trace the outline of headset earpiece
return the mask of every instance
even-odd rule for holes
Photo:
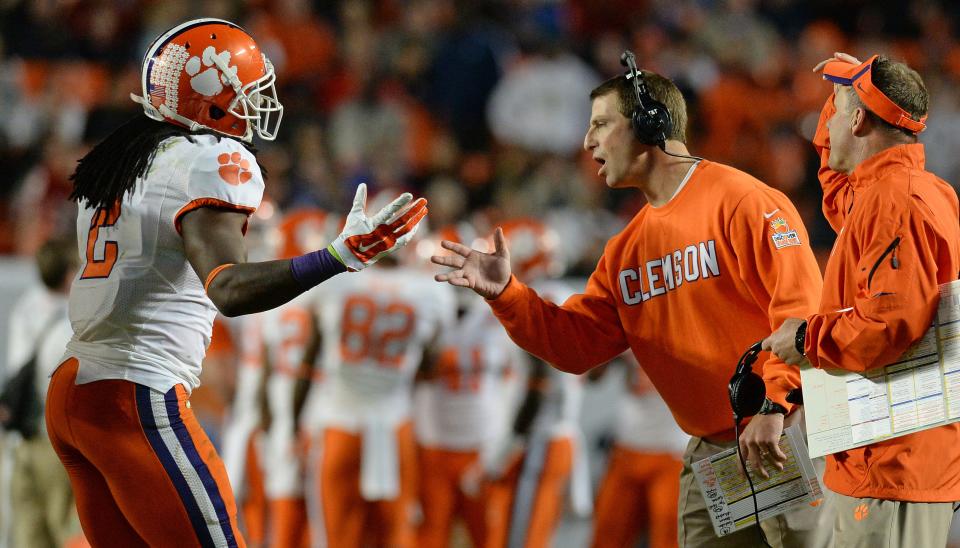
[[[736,371],[730,380],[728,387],[730,403],[737,423],[744,418],[755,415],[759,412],[766,398],[765,385],[761,377],[752,371],[752,366],[761,351],[760,342],[751,346],[743,355],[737,365]]]
[[[622,65],[627,67],[626,78],[632,82],[637,105],[631,116],[631,124],[635,137],[643,144],[664,148],[667,137],[672,132],[672,121],[668,110],[664,104],[656,100],[650,95],[644,82],[642,72],[637,69],[634,54],[628,50],[623,52],[620,60]]]

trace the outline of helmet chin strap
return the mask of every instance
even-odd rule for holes
[[[136,103],[142,106],[146,115],[153,120],[160,121],[174,120],[186,126],[189,130],[193,132],[205,129],[226,135],[235,139],[237,136],[227,134],[204,125],[178,114],[165,105],[161,105],[157,108],[148,100],[145,97],[131,93],[130,98]],[[252,133],[250,129],[250,124],[248,121],[246,134],[240,139],[247,142],[252,141]]]
[[[144,109],[145,114],[150,118],[157,121],[165,121],[163,116],[151,102],[142,96],[130,92],[130,99],[136,103],[141,105]]]

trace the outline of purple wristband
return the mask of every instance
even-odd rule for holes
[[[322,249],[293,258],[290,263],[291,273],[296,281],[306,290],[315,286],[337,274],[344,272],[348,269],[326,249]]]

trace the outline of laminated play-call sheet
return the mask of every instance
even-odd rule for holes
[[[828,368],[816,370],[805,363],[801,370],[809,454],[816,457],[935,427],[960,420],[960,280],[940,286],[940,302],[933,324],[921,340],[914,344],[894,363],[885,367],[861,373]]]
[[[755,489],[759,514],[761,520],[781,514],[801,504],[811,504],[823,498],[822,489],[808,454],[799,425],[794,425],[784,430],[779,443],[781,450],[788,456],[782,472],[770,466],[764,466],[770,476],[767,480],[753,471],[748,461],[747,467]],[[717,536],[724,536],[755,524],[754,503],[748,482],[734,447],[692,464],[693,469],[702,492]]]

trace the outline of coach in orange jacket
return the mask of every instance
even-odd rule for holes
[[[825,285],[819,313],[787,321],[763,345],[790,363],[801,362],[800,348],[813,367],[829,367],[861,372],[891,364],[929,328],[938,305],[938,285],[955,280],[960,269],[960,212],[957,195],[951,186],[924,169],[924,147],[916,140],[927,114],[928,96],[920,76],[904,64],[875,55],[863,63],[844,53],[815,67],[834,83],[834,92],[823,109],[814,143],[821,156],[820,180],[824,191],[823,212],[839,235],[826,268]],[[824,482],[836,494],[835,540],[838,546],[945,546],[953,513],[952,502],[960,500],[960,426],[956,423],[830,455]]]
[[[511,274],[507,247],[501,229],[494,233],[495,251],[489,255],[449,241],[441,244],[456,255],[433,257],[434,263],[455,268],[435,279],[470,288],[485,297],[517,345],[562,370],[579,374],[631,349],[683,430],[693,436],[684,455],[680,484],[678,540],[681,546],[751,546],[760,542],[753,527],[718,539],[714,533],[703,497],[694,479],[691,463],[735,445],[726,385],[742,352],[789,318],[814,312],[823,283],[798,212],[784,195],[743,172],[724,165],[690,156],[686,147],[686,104],[672,81],[647,71],[642,78],[650,95],[668,111],[670,119],[659,140],[636,130],[630,121],[639,99],[633,83],[623,75],[607,81],[591,92],[592,114],[584,145],[600,166],[599,173],[610,188],[639,187],[649,201],[627,227],[609,241],[584,293],[570,297],[561,307],[546,302]],[[756,461],[777,467],[783,457],[777,445],[785,414],[793,407],[784,400],[787,392],[799,385],[799,370],[774,357],[761,363],[768,396],[766,411],[748,424],[740,443]],[[770,538],[786,546],[820,546],[828,540],[815,540],[818,508],[806,507],[762,523]]]

